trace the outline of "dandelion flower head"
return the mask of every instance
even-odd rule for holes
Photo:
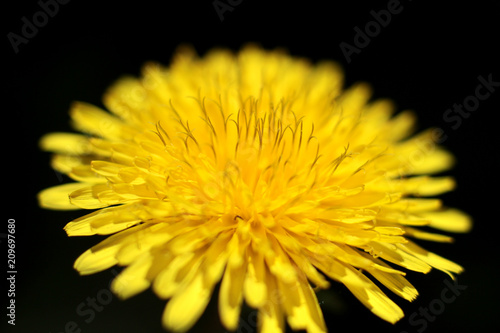
[[[419,294],[405,276],[407,271],[426,273],[434,268],[452,276],[462,271],[462,267],[417,245],[421,241],[451,242],[452,237],[431,231],[466,232],[470,227],[469,216],[456,209],[444,207],[441,201],[433,197],[454,188],[453,178],[429,176],[452,167],[453,156],[435,143],[436,131],[428,130],[414,134],[415,116],[411,111],[396,112],[390,99],[371,100],[371,88],[363,82],[344,89],[342,70],[333,62],[312,63],[279,50],[267,51],[255,46],[247,46],[237,54],[219,48],[200,58],[188,48],[178,51],[169,67],[147,62],[140,78],[123,77],[104,94],[103,103],[107,110],[82,102],[73,103],[70,113],[73,127],[81,133],[49,133],[41,139],[41,148],[54,153],[51,166],[75,181],[43,190],[38,196],[42,207],[60,210],[85,209],[94,211],[67,224],[65,230],[69,236],[111,235],[78,257],[74,267],[82,274],[92,274],[117,265],[125,267],[112,283],[112,290],[122,298],[128,298],[149,288],[167,302],[161,321],[168,330],[187,331],[203,313],[211,297],[218,297],[219,317],[225,329],[236,330],[243,303],[258,311],[258,327],[261,332],[283,332],[287,323],[294,331],[323,332],[327,329],[314,290],[329,288],[331,283],[341,283],[374,314],[393,324],[404,316],[402,309],[385,294],[390,292],[410,302]]]

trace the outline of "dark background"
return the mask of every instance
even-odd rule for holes
[[[73,321],[82,332],[161,332],[161,316],[165,303],[148,291],[124,302],[109,296],[108,287],[113,275],[112,269],[91,276],[81,277],[71,268],[77,256],[99,241],[101,237],[68,238],[62,228],[69,221],[82,215],[82,211],[64,212],[49,211],[38,208],[35,195],[38,191],[66,180],[49,168],[49,155],[38,150],[37,142],[44,133],[71,130],[67,111],[71,101],[78,100],[100,105],[102,92],[122,74],[138,75],[143,63],[151,59],[167,65],[175,48],[182,43],[192,44],[201,55],[216,45],[236,50],[248,42],[257,42],[266,48],[285,47],[292,54],[316,60],[325,59],[337,60],[345,69],[347,86],[361,80],[372,83],[376,97],[391,97],[400,109],[414,109],[418,115],[420,129],[430,126],[442,127],[448,138],[442,143],[456,154],[458,164],[448,173],[455,176],[459,185],[456,191],[442,196],[446,204],[463,209],[474,217],[475,225],[471,234],[457,236],[454,245],[420,242],[423,246],[463,265],[467,269],[456,281],[467,288],[425,327],[420,323],[413,325],[407,319],[416,311],[437,304],[449,278],[441,272],[433,271],[427,275],[407,274],[422,295],[412,303],[391,296],[405,311],[406,317],[393,327],[370,313],[342,285],[334,284],[330,292],[319,295],[330,332],[363,332],[367,331],[402,332],[491,332],[497,327],[499,286],[498,281],[497,233],[498,139],[500,87],[455,129],[442,117],[446,110],[474,93],[480,75],[486,78],[491,74],[494,81],[500,81],[498,41],[500,5],[497,1],[451,2],[445,5],[422,1],[401,1],[402,10],[357,54],[352,54],[349,64],[339,46],[342,41],[353,45],[356,26],[362,29],[374,19],[370,12],[386,9],[389,1],[343,2],[305,2],[244,0],[223,14],[224,20],[220,20],[212,1],[115,2],[73,1],[62,5],[16,53],[7,36],[11,32],[21,35],[24,16],[33,23],[33,15],[42,10],[36,0],[3,3],[3,49],[6,78],[4,82],[3,134],[4,221],[0,233],[6,234],[7,218],[16,219],[17,278],[16,283],[16,326],[6,328],[13,332],[64,332],[67,323]],[[223,331],[219,323],[214,300],[193,330],[202,332]],[[98,297],[106,303],[94,318],[78,315],[76,309],[89,297]],[[254,331],[253,314],[245,311],[240,332]],[[5,237],[1,243],[2,271],[7,272]],[[6,287],[0,291],[3,309],[7,306]],[[1,310],[1,326],[6,327],[6,310]]]

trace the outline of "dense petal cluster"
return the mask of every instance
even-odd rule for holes
[[[217,49],[200,58],[188,49],[179,50],[169,68],[153,63],[145,64],[141,78],[125,77],[112,86],[104,97],[104,105],[111,113],[86,103],[76,102],[70,110],[74,128],[85,134],[51,133],[41,139],[42,148],[55,153],[51,166],[76,181],[43,190],[39,196],[41,206],[53,209],[90,209],[94,211],[69,223],[65,228],[69,236],[112,235],[80,256],[74,266],[82,274],[92,274],[118,264],[126,267],[114,281],[111,287],[117,295],[127,298],[151,287],[160,298],[169,299],[162,320],[167,328],[178,331],[188,330],[204,311],[216,286],[220,283],[218,302],[221,321],[227,329],[236,330],[243,301],[257,310],[260,332],[281,332],[286,321],[292,329],[313,332],[327,331],[313,288],[328,288],[332,280],[342,283],[371,311],[392,324],[403,317],[403,311],[371,280],[377,280],[390,291],[411,302],[418,292],[405,278],[405,270],[427,273],[434,267],[451,275],[463,271],[460,266],[420,247],[412,239],[451,242],[451,237],[433,233],[423,226],[454,232],[466,232],[470,226],[469,217],[458,210],[442,207],[440,200],[431,197],[454,188],[453,178],[427,176],[445,170],[453,164],[453,157],[434,143],[434,132],[430,130],[411,136],[415,119],[410,111],[394,114],[390,100],[371,100],[370,88],[362,82],[344,90],[342,72],[336,64],[329,62],[313,64],[280,51],[266,51],[250,45],[237,54]]]

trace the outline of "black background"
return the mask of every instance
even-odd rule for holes
[[[67,110],[72,101],[79,100],[101,105],[100,98],[106,87],[123,74],[138,75],[143,63],[151,59],[168,65],[173,51],[179,44],[190,43],[201,55],[216,45],[236,50],[248,42],[256,42],[267,48],[284,47],[293,55],[304,56],[312,60],[329,59],[338,61],[345,69],[347,86],[361,80],[372,84],[376,97],[391,97],[400,109],[414,109],[418,115],[420,129],[435,126],[442,128],[447,136],[443,144],[457,156],[458,164],[448,173],[455,176],[459,185],[456,191],[442,196],[446,204],[463,209],[474,217],[475,225],[471,234],[457,235],[455,244],[420,243],[425,247],[461,264],[467,269],[456,281],[467,288],[426,326],[412,324],[407,320],[415,311],[436,304],[449,279],[444,273],[433,271],[427,275],[407,274],[421,294],[412,304],[392,296],[407,315],[396,325],[387,324],[369,312],[342,286],[334,284],[330,292],[319,295],[330,332],[368,332],[372,330],[388,332],[492,332],[496,327],[499,305],[497,241],[498,134],[500,87],[455,129],[442,118],[445,111],[474,93],[480,75],[500,82],[498,40],[500,4],[496,1],[452,2],[445,4],[421,1],[401,1],[402,10],[348,62],[338,45],[342,42],[353,44],[356,26],[363,29],[373,18],[370,12],[387,8],[388,1],[340,2],[242,1],[220,19],[211,1],[118,2],[72,1],[59,7],[57,13],[38,28],[38,32],[15,52],[7,36],[11,32],[21,35],[24,16],[30,21],[41,8],[36,0],[4,3],[2,12],[4,25],[3,37],[5,104],[3,111],[4,217],[0,232],[6,234],[7,218],[16,219],[17,278],[16,283],[16,326],[6,328],[14,332],[64,332],[67,323],[73,321],[82,332],[162,332],[161,317],[165,302],[148,291],[126,301],[107,299],[109,283],[113,277],[113,269],[82,278],[71,268],[78,255],[99,241],[101,237],[68,238],[62,229],[67,222],[82,215],[82,211],[60,212],[43,210],[37,207],[36,195],[38,191],[66,180],[49,168],[49,155],[38,151],[37,142],[44,133],[71,130]],[[223,332],[218,319],[215,297],[193,331]],[[78,315],[75,309],[88,298],[99,296],[107,302],[94,318]],[[239,332],[248,332],[254,329],[254,315],[245,311]],[[1,326],[6,327],[7,287],[0,291],[2,301]],[[1,269],[6,272],[7,253],[4,238],[0,238],[2,252]]]

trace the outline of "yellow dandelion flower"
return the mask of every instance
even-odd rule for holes
[[[41,206],[51,209],[88,209],[96,210],[67,224],[65,230],[69,236],[112,235],[80,256],[73,265],[82,275],[95,273],[116,265],[127,266],[112,283],[112,290],[122,298],[128,298],[151,287],[158,296],[168,300],[163,316],[164,327],[176,331],[187,331],[202,314],[219,282],[218,304],[221,323],[229,330],[236,330],[243,302],[258,310],[258,327],[261,332],[283,332],[286,322],[294,330],[327,331],[314,289],[328,288],[331,281],[340,282],[373,313],[392,324],[403,318],[403,311],[372,281],[376,280],[390,291],[411,302],[419,293],[405,277],[405,270],[426,273],[435,268],[451,275],[462,272],[462,267],[417,245],[412,239],[451,242],[452,238],[420,228],[424,226],[454,232],[467,232],[470,227],[470,218],[459,210],[443,207],[439,199],[429,198],[454,188],[453,178],[427,176],[448,169],[453,163],[452,155],[435,144],[432,129],[410,137],[416,119],[409,110],[393,115],[393,106],[389,100],[370,100],[370,87],[362,83],[343,90],[343,74],[336,64],[329,62],[313,64],[280,51],[265,51],[255,46],[247,46],[237,54],[217,49],[200,58],[188,49],[179,50],[169,68],[152,63],[146,64],[140,79],[129,77],[121,78],[104,96],[104,104],[111,113],[82,102],[74,103],[70,112],[74,128],[86,134],[52,133],[42,137],[41,148],[55,153],[51,166],[76,181],[44,190],[38,195]]]

